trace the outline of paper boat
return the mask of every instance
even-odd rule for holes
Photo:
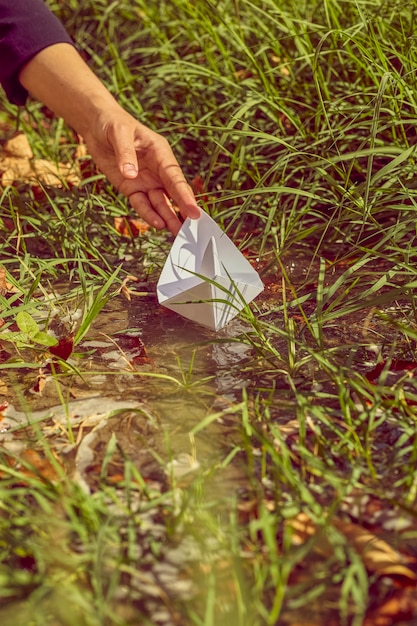
[[[193,321],[217,331],[222,328],[236,316],[243,307],[263,291],[264,286],[258,274],[238,249],[207,213],[202,211],[200,218],[193,220],[187,218],[175,239],[157,284],[157,296],[160,304]]]

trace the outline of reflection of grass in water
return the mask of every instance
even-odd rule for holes
[[[415,381],[405,370],[392,381],[392,363],[415,360],[415,286],[415,50],[412,46],[412,7],[392,1],[365,10],[353,2],[317,4],[312,15],[308,4],[281,2],[168,3],[120,2],[110,10],[105,0],[70,1],[58,9],[101,76],[128,109],[168,135],[189,177],[201,173],[208,187],[202,201],[244,247],[256,252],[268,282],[266,294],[241,314],[247,326],[238,337],[219,337],[218,341],[244,342],[251,350],[241,367],[243,393],[237,402],[226,393],[214,399],[200,370],[183,354],[179,371],[121,371],[113,374],[143,398],[148,381],[163,394],[188,393],[205,407],[205,415],[191,427],[196,437],[212,437],[219,454],[181,490],[161,495],[131,477],[133,470],[126,458],[124,495],[140,498],[141,512],[114,513],[108,502],[123,500],[114,485],[104,485],[91,497],[81,492],[67,477],[57,484],[20,474],[18,469],[3,467],[1,589],[10,611],[21,598],[29,598],[30,616],[25,613],[20,622],[72,624],[137,623],[141,602],[129,597],[146,566],[136,553],[146,537],[146,508],[157,510],[164,537],[152,538],[152,550],[156,560],[166,537],[195,532],[197,542],[214,536],[213,562],[201,566],[202,597],[178,603],[162,591],[157,601],[167,607],[173,621],[202,625],[218,624],[234,611],[233,625],[288,624],[295,622],[361,624],[367,610],[370,621],[389,592],[400,594],[368,567],[347,537],[330,520],[352,520],[379,532],[408,556],[415,545]],[[116,291],[127,272],[154,279],[168,249],[165,235],[147,234],[134,242],[119,239],[112,218],[126,213],[126,205],[94,171],[79,189],[48,190],[44,195],[25,188],[4,190],[1,196],[2,261],[25,295],[17,308],[18,295],[2,296],[2,316],[9,324],[20,309],[47,320],[49,305],[39,300],[40,287],[49,292],[48,282],[71,281],[67,294],[84,311],[81,335],[88,336],[105,298]],[[56,161],[72,161],[74,137],[58,121],[46,119],[40,106],[29,104],[30,117],[20,121],[37,155]],[[25,353],[26,369],[18,361],[2,363],[2,377],[26,395],[27,366],[38,367],[39,350]],[[236,467],[247,477],[218,500],[209,486]],[[86,394],[94,374],[84,353],[71,376],[82,375]],[[391,508],[410,527],[404,532],[382,528]],[[303,513],[322,531],[305,538],[297,528]],[[386,363],[377,380],[371,382],[364,375],[380,358]],[[301,255],[306,267],[294,277],[288,261]],[[383,512],[375,523],[365,505],[368,498]],[[68,380],[69,372],[52,373],[58,387]],[[63,596],[71,601],[72,612],[61,610]],[[323,552],[321,538],[324,534],[333,549]],[[142,305],[140,296],[130,307]]]

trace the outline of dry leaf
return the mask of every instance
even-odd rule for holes
[[[404,564],[406,560],[400,553],[395,550],[387,543],[369,531],[356,524],[336,519],[332,519],[332,525],[340,532],[341,532],[361,556],[365,566],[368,570],[380,575],[396,575],[403,576],[412,580],[417,580],[417,575]]]
[[[37,394],[41,396],[46,386],[46,376],[44,370],[40,367],[39,372],[36,381],[32,389],[31,388],[31,392]]]
[[[191,180],[190,184],[194,193],[200,197],[202,201],[206,202],[209,200],[209,196],[207,195],[203,178],[198,174]]]
[[[17,181],[24,181],[31,180],[33,174],[30,162],[29,160],[18,159],[13,157],[11,157],[2,161],[2,166],[6,166],[2,175],[1,182],[4,187],[13,185]]]
[[[373,608],[364,618],[363,626],[392,626],[395,624],[415,624],[415,618],[417,615],[417,604],[415,590],[412,586],[408,588],[393,590],[387,599]]]
[[[4,267],[0,266],[0,293],[1,295],[5,295],[8,291],[8,284],[6,281],[6,271]]]
[[[119,217],[114,217],[114,225],[117,232],[121,235],[128,238],[134,238],[141,234],[145,233],[149,229],[149,225],[145,221],[140,219],[127,216],[123,216]]]
[[[2,186],[9,186],[19,182],[35,185],[40,182],[45,185],[56,187],[62,187],[64,180],[67,184],[74,185],[78,185],[80,181],[78,168],[73,165],[60,163],[56,164],[44,159],[35,159],[26,136],[22,133],[11,139],[4,145],[0,160],[0,169],[3,173],[1,179]]]
[[[6,142],[3,147],[3,153],[5,157],[13,157],[19,159],[32,159],[34,156],[26,135],[22,133],[20,133]],[[2,160],[3,162],[3,155]]]
[[[47,480],[53,481],[59,478],[56,467],[51,461],[37,451],[32,449],[27,449],[22,453],[21,458],[24,462],[28,464],[28,467],[23,467],[21,470],[22,473],[30,477],[33,476],[39,476]],[[60,466],[61,464],[54,454],[55,459]]]
[[[406,558],[377,536],[359,525],[334,518],[330,524],[341,533],[360,555],[366,568],[370,571],[380,576],[402,576],[410,580],[417,581],[417,576],[406,564]],[[293,529],[292,542],[297,545],[301,545],[314,536],[316,540],[314,548],[317,552],[327,557],[333,555],[333,546],[326,536],[305,513],[301,513],[286,523]]]
[[[27,449],[22,452],[20,459],[5,454],[5,460],[8,467],[19,470],[20,474],[29,478],[35,477],[39,477],[48,481],[55,481],[59,479],[59,475],[57,470],[57,466],[63,467],[55,453],[52,453],[57,463],[56,465],[43,454],[36,450],[32,449]],[[0,478],[7,475],[7,470],[2,470],[0,473]],[[21,482],[23,485],[26,481],[23,479]]]
[[[74,172],[74,168],[70,165],[61,163],[56,164],[44,159],[37,159],[33,161],[33,169],[36,175],[36,178],[47,186],[58,187],[62,187],[64,181],[71,185],[75,186],[79,184],[80,180],[79,175]]]
[[[82,159],[89,156],[88,155],[87,147],[86,145],[81,138],[79,138],[79,142],[76,148],[75,154],[75,158],[78,159]]]
[[[302,545],[308,541],[312,536],[317,537],[314,546],[315,551],[327,557],[331,556],[333,552],[333,548],[330,542],[322,531],[318,533],[318,528],[310,518],[306,514],[301,512],[294,518],[287,521],[287,525],[294,531],[291,538],[294,545]]]
[[[19,291],[18,290],[13,284],[9,283],[6,279],[6,271],[4,267],[0,265],[0,294],[4,296],[8,293],[16,293]],[[4,321],[2,319],[3,323],[0,326],[4,325]]]

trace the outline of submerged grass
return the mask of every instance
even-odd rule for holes
[[[76,379],[86,397],[103,374],[115,395],[146,402],[153,409],[163,396],[182,412],[170,414],[189,447],[188,464],[196,470],[185,478],[170,470],[178,462],[171,430],[164,426],[163,444],[150,445],[154,468],[148,474],[135,459],[148,437],[135,431],[133,449],[120,441],[119,425],[109,436],[91,493],[72,478],[77,449],[97,424],[56,423],[46,415],[13,429],[16,442],[3,441],[0,489],[0,616],[3,624],[176,624],[254,626],[296,623],[371,626],[388,596],[399,599],[402,590],[416,586],[416,385],[412,373],[416,366],[416,140],[417,110],[415,25],[417,7],[395,0],[365,2],[318,0],[314,2],[177,0],[169,2],[51,1],[88,61],[127,110],[168,137],[189,179],[198,179],[199,200],[249,255],[266,280],[266,296],[242,312],[242,331],[193,342],[192,355],[175,355],[175,365],[104,368],[88,341],[104,307],[114,301],[128,273],[135,273],[150,292],[169,245],[165,234],[148,233],[135,240],[121,239],[112,222],[129,209],[85,158],[86,174],[80,187],[35,188],[22,184],[3,188],[0,198],[2,262],[15,289],[1,295],[2,317],[11,330],[18,312],[25,311],[47,329],[61,317],[75,334],[78,354],[74,368],[48,370],[63,405],[71,399]],[[62,163],[73,160],[77,143],[73,133],[35,102],[18,112],[3,100],[10,131],[17,127],[26,133],[36,156]],[[10,400],[28,408],[32,402],[27,393],[28,369],[45,368],[45,347],[33,344],[13,356],[4,341],[1,370]],[[245,358],[203,368],[198,359],[209,347],[246,346]],[[389,569],[371,559],[375,540],[387,561]],[[406,619],[417,619],[417,608],[407,595]],[[212,443],[210,456],[198,467],[199,449]],[[27,437],[39,456],[21,457]],[[36,395],[37,410],[50,407],[51,399]]]

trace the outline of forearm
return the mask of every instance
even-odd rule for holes
[[[179,207],[183,217],[198,218],[201,212],[166,139],[140,123],[120,107],[111,94],[84,62],[73,46],[67,43],[59,43],[43,49],[24,65],[19,74],[20,83],[33,96],[45,104],[57,115],[61,117],[83,137],[96,164],[114,186],[129,199],[135,210],[150,224],[156,228],[168,228],[173,234],[177,233],[181,225],[170,199]]]
[[[44,49],[24,65],[19,75],[20,82],[31,95],[42,102],[57,115],[64,118],[67,123],[83,136],[87,133],[99,112],[119,107],[115,100],[100,81],[84,62],[74,47],[65,43],[60,43]]]

